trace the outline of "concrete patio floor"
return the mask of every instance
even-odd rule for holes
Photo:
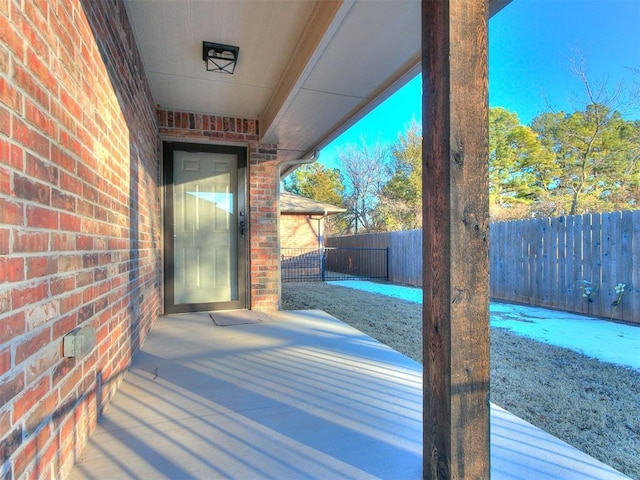
[[[207,313],[161,316],[134,360],[127,376],[69,477],[73,479],[169,478],[233,479],[422,479],[422,368],[419,364],[319,310],[269,313],[274,321],[223,327],[216,326]],[[491,411],[491,474],[493,479],[621,479],[627,477],[493,404]]]

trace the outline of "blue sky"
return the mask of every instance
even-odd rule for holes
[[[570,57],[577,49],[586,61],[588,75],[592,82],[599,82],[608,77],[611,88],[621,82],[628,88],[640,84],[640,73],[630,72],[629,67],[640,69],[640,0],[514,0],[491,19],[489,25],[489,102],[492,107],[503,107],[517,113],[522,123],[527,124],[537,115],[551,108],[555,110],[574,111],[582,107],[575,100],[583,91],[580,83],[570,70]],[[394,142],[412,120],[421,121],[421,77],[418,76],[322,151],[319,162],[335,167],[336,152],[348,144],[360,145],[363,137],[367,143]],[[640,108],[625,115],[629,119],[640,119]]]

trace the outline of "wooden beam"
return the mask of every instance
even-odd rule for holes
[[[488,161],[487,0],[433,0],[422,2],[423,102],[423,249],[424,307],[423,311],[424,417],[424,479],[472,479],[489,478],[489,337],[488,314],[489,287],[488,264]]]

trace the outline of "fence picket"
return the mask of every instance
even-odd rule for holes
[[[509,296],[513,297],[514,295],[512,288],[513,265],[506,263],[503,265],[504,271],[504,280],[503,291]],[[511,224],[506,222],[503,226],[502,234],[503,234],[501,241],[505,242],[505,239],[509,238],[511,233]],[[505,258],[510,258],[513,253],[511,250],[515,248],[515,245],[511,243],[506,242],[503,246],[505,252]]]
[[[609,214],[603,214],[602,219],[603,230],[602,243],[602,256],[603,260],[602,267],[602,280],[600,286],[600,291],[598,297],[602,304],[602,312],[605,316],[609,309],[608,307],[610,300],[609,280],[613,273],[618,273],[612,270],[612,248],[615,241],[615,237],[612,224],[612,216]]]
[[[549,286],[549,306],[556,308],[560,308],[561,296],[560,290],[562,283],[560,282],[559,267],[559,225],[560,223],[557,218],[549,218],[549,225],[551,243],[549,251],[549,260],[550,278],[548,282]]]
[[[533,293],[533,297],[541,299],[541,304],[545,306],[544,291],[543,293],[544,273],[544,261],[543,252],[544,232],[542,224],[543,220],[538,218],[533,224],[535,227],[535,236],[531,238],[534,240],[535,254],[535,261],[532,265],[534,271],[532,273],[535,287]]]
[[[565,219],[565,230],[566,266],[566,273],[565,308],[570,311],[574,311],[577,300],[582,298],[582,291],[580,287],[579,281],[576,277],[575,270],[575,258],[573,253],[574,237],[574,216],[567,216]]]
[[[524,282],[524,286],[522,294],[522,303],[529,303],[530,299],[534,298],[534,283],[535,273],[533,267],[535,264],[535,249],[532,240],[535,238],[533,232],[535,232],[535,222],[524,222],[521,224],[523,233],[521,242],[522,248],[520,251],[523,261],[522,279]],[[505,242],[508,242],[508,239],[504,238]],[[505,261],[510,261],[510,258]]]
[[[556,308],[562,309],[566,308],[566,294],[568,286],[567,283],[566,246],[566,226],[565,217],[558,217],[555,222],[557,233],[557,271],[558,277],[555,301],[556,303]]]
[[[630,304],[628,310],[630,318],[640,321],[640,293],[640,211],[632,212],[631,224],[632,222],[631,255],[630,267],[631,269],[631,286],[629,287],[630,293],[628,303]]]
[[[590,239],[591,245],[591,261],[590,265],[591,273],[591,280],[594,285],[602,285],[603,278],[602,277],[602,214],[593,214],[591,220],[591,235]],[[604,306],[602,301],[597,301],[592,307],[592,315],[601,316],[605,315],[603,308]]]
[[[615,292],[615,287],[620,281],[620,273],[621,233],[621,212],[613,212],[609,214],[610,218],[611,231],[610,238],[609,255],[610,275],[603,279],[603,285],[606,289],[607,295],[603,297],[608,315],[612,316],[615,312],[615,308],[613,307],[613,303],[617,296]]]
[[[617,310],[621,310],[620,314],[624,314],[624,310],[627,309],[630,301],[632,302],[633,292],[631,287],[633,271],[631,270],[633,263],[632,253],[633,243],[633,234],[632,211],[626,211],[621,213],[621,219],[620,223],[621,229],[620,257],[619,262],[619,282],[625,284],[623,295]]]
[[[592,227],[592,215],[589,214],[581,216],[582,222],[581,232],[582,241],[582,254],[581,258],[582,270],[580,280],[584,281],[588,281],[595,286],[599,285],[599,282],[592,276],[592,253],[593,255],[592,246],[593,248],[592,236],[593,232]],[[593,301],[589,306],[589,311],[592,315],[600,308],[600,304],[597,293],[593,297]]]
[[[555,282],[556,277],[553,271],[555,264],[553,260],[555,254],[554,245],[551,227],[551,219],[545,217],[543,227],[544,236],[543,241],[543,252],[544,258],[543,271],[543,288],[545,303],[547,306],[551,306],[553,293],[552,293],[556,286],[551,282]]]

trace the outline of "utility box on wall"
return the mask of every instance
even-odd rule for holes
[[[72,331],[63,338],[63,357],[80,357],[89,353],[94,348],[96,331],[94,327],[84,327],[82,328],[78,328]]]

